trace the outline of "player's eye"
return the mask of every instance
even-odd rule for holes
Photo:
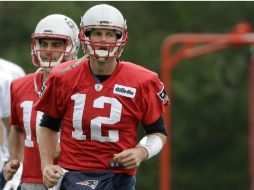
[[[106,37],[110,38],[115,37],[116,37],[116,34],[113,32],[107,32],[106,35]]]
[[[63,46],[63,43],[57,42],[55,42],[51,45],[55,48],[59,48]]]
[[[47,48],[48,44],[45,42],[40,42],[40,47],[43,48]]]
[[[100,32],[94,31],[92,34],[92,36],[94,36],[98,37],[102,35]]]

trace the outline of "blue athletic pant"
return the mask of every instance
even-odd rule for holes
[[[118,174],[106,172],[87,172],[75,171],[71,171],[64,174],[66,175],[63,178],[60,190],[113,190],[135,190],[135,186],[136,180],[135,176],[132,176],[124,174]]]

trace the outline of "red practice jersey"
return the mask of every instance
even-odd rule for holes
[[[41,169],[41,165],[38,146],[38,142],[39,126],[42,115],[42,113],[33,109],[33,106],[38,99],[39,99],[39,95],[35,92],[34,81],[34,73],[32,73],[20,78],[13,81],[11,85],[11,124],[16,126],[24,132],[24,140],[25,138],[24,146],[24,150],[23,171],[21,179],[22,182],[31,183],[41,183],[43,182]],[[37,80],[38,89],[41,89],[42,77],[42,72],[38,73],[36,78]]]
[[[109,78],[102,83],[97,82],[89,67],[89,61],[86,60],[74,68],[63,72],[59,71],[74,63],[74,61],[67,62],[53,69],[45,84],[45,89],[40,100],[36,104],[34,108],[46,113],[52,117],[62,119],[61,128],[61,151],[59,163],[61,167],[68,169],[84,171],[112,171],[116,173],[125,173],[135,176],[136,170],[126,170],[122,169],[114,170],[109,169],[108,165],[109,161],[113,159],[113,155],[127,149],[134,148],[137,143],[137,127],[139,122],[145,125],[153,123],[161,116],[164,111],[164,105],[168,103],[168,99],[165,93],[164,86],[158,78],[157,74],[137,65],[126,62],[119,62],[115,70]]]

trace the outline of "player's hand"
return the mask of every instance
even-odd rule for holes
[[[57,184],[59,180],[64,174],[60,166],[56,165],[46,165],[48,166],[44,167],[43,172],[43,181],[45,185],[49,188],[53,187],[53,186],[57,185]]]
[[[13,176],[17,171],[20,165],[19,161],[15,159],[16,160],[12,160],[10,161],[4,166],[3,171],[4,176],[6,180],[7,181],[11,180],[13,177]]]
[[[120,162],[124,167],[124,168],[129,169],[134,169],[138,167],[141,163],[141,162],[147,158],[148,154],[148,153],[144,147],[136,147],[134,148],[125,150],[117,154],[114,154],[113,160],[116,161]]]

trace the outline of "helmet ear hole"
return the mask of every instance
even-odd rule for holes
[[[122,38],[122,34],[116,34],[117,38],[117,39],[121,39]]]
[[[122,32],[118,30],[115,30],[116,35],[118,40],[122,38]]]
[[[90,37],[91,31],[86,31],[85,34],[86,37]]]

